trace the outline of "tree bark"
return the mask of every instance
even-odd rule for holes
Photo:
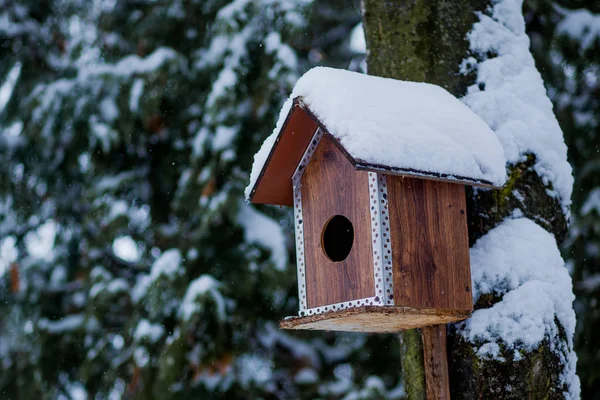
[[[484,12],[491,2],[487,0],[395,0],[363,0],[362,5],[364,29],[368,52],[367,57],[368,73],[389,78],[433,83],[443,87],[458,98],[464,95],[468,86],[474,83],[475,75],[464,75],[459,72],[461,62],[470,55],[467,35],[478,18],[476,12]],[[503,362],[479,358],[472,343],[466,342],[450,324],[448,331],[448,348],[450,375],[450,390],[453,399],[510,398],[562,398],[558,355],[552,352],[548,343],[544,342],[531,352],[523,354],[519,361],[510,356]],[[554,234],[559,242],[565,237],[567,221],[557,200],[548,195],[547,187],[533,169],[535,157],[531,154],[525,161],[509,167],[508,182],[502,190],[473,191],[467,187],[469,235],[471,245],[519,207],[524,215]],[[418,333],[409,331],[401,334],[402,372],[408,399],[422,399],[426,397],[422,342]],[[475,309],[490,307],[501,299],[483,295],[475,305]],[[522,204],[515,196],[516,191],[528,194]]]

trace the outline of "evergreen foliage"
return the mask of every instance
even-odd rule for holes
[[[293,225],[286,209],[250,206],[241,199],[254,153],[273,126],[280,106],[300,74],[316,64],[356,68],[361,57],[349,47],[350,33],[361,18],[358,4],[332,1],[288,0],[112,0],[0,0],[0,397],[13,398],[189,398],[401,398],[399,347],[395,336],[323,333],[291,333],[278,330],[276,321],[297,311],[292,235]],[[537,0],[524,3],[527,27],[538,69],[542,74],[569,147],[575,179],[570,232],[565,243],[565,257],[570,261],[577,296],[579,373],[583,398],[593,398],[600,387],[598,325],[600,242],[600,7],[595,1]],[[580,22],[581,31],[566,23],[571,17]]]
[[[3,87],[0,145],[0,241],[2,257],[0,280],[0,394],[9,398],[158,398],[201,398],[398,397],[398,349],[394,336],[379,336],[289,333],[278,329],[277,320],[297,312],[291,221],[285,209],[263,207],[259,210],[241,200],[254,152],[272,128],[280,107],[299,75],[316,63],[347,67],[353,55],[348,46],[349,32],[361,19],[357,6],[280,0],[244,1],[143,1],[85,2],[1,0],[0,4],[1,72]]]

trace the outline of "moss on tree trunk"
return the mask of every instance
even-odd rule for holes
[[[409,399],[426,399],[425,386],[424,357],[422,340],[420,331],[415,329],[403,332],[400,336],[400,341],[402,373],[405,384],[406,393]]]
[[[433,83],[443,87],[456,96],[464,93],[469,84],[473,82],[473,77],[459,74],[459,66],[467,53],[469,45],[466,36],[476,19],[475,11],[484,9],[489,2],[481,0],[454,0],[450,1],[430,0],[396,1],[382,0],[363,0],[363,21],[368,51],[367,62],[369,74],[398,79]]]
[[[460,64],[469,54],[467,34],[477,20],[476,12],[485,10],[489,4],[488,0],[454,1],[432,0],[393,1],[389,0],[363,0],[363,21],[368,51],[367,62],[369,74],[398,79],[433,83],[443,87],[459,98],[474,81],[475,76],[459,74]],[[515,358],[514,351],[502,350],[505,362],[477,357],[475,344],[466,341],[450,326],[448,348],[452,399],[498,398],[514,399],[562,398],[564,388],[560,382],[560,361],[547,342],[542,342],[536,349]],[[533,168],[535,157],[531,154],[525,161],[510,167],[509,180],[502,191],[467,189],[469,236],[472,244],[516,209],[555,235],[560,242],[566,234],[567,222],[558,201],[548,195],[549,186],[544,184]],[[410,331],[401,334],[403,377],[408,398],[422,400],[425,396],[422,344],[419,332]],[[501,300],[501,297],[482,296],[475,308],[489,307]]]

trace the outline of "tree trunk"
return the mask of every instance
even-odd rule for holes
[[[397,79],[426,82],[440,85],[457,97],[463,96],[469,86],[475,82],[474,74],[460,74],[461,61],[470,56],[467,35],[478,20],[476,13],[487,10],[491,2],[484,0],[403,0],[362,0],[363,21],[367,48],[367,65],[369,74]],[[448,326],[448,349],[451,395],[453,399],[512,398],[563,398],[564,383],[561,379],[561,362],[545,340],[531,352],[521,352],[521,358],[517,361],[512,356],[501,362],[480,357],[475,346],[464,339],[453,326]],[[467,190],[469,236],[471,245],[519,207],[524,215],[555,235],[560,242],[566,234],[567,221],[558,201],[548,195],[547,187],[533,169],[536,156],[530,155],[524,162],[509,166],[509,178],[503,190]],[[401,334],[402,366],[406,392],[409,399],[423,399],[426,395],[424,374],[422,341],[418,332],[409,331]],[[501,299],[483,295],[475,305],[475,309],[490,307]],[[514,197],[517,190],[526,194],[524,204]]]

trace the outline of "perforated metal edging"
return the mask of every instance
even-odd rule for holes
[[[375,296],[311,308],[307,308],[305,254],[301,186],[301,178],[324,133],[319,127],[318,127],[293,176],[295,233],[297,259],[297,269],[299,300],[299,316],[306,316],[341,310],[360,306],[373,305],[379,306],[388,305],[393,305],[393,286],[391,248],[387,196],[387,187],[385,175],[372,172],[368,172],[371,222],[373,246],[373,267],[375,290]]]
[[[332,311],[337,311],[350,308],[363,306],[374,305],[381,305],[379,300],[375,297],[364,298],[355,300],[326,305],[309,309],[301,310],[300,315],[303,316],[308,316],[317,314],[321,314]]]
[[[306,286],[306,273],[304,251],[305,251],[304,244],[303,215],[302,210],[301,177],[304,171],[316,149],[318,144],[324,132],[318,127],[313,136],[292,177],[294,201],[295,236],[297,259],[297,274],[299,297],[299,309],[300,315],[305,315],[307,309]]]
[[[376,281],[376,292],[382,295],[382,305],[394,305],[393,292],[393,270],[392,253],[391,234],[389,218],[387,180],[385,174],[373,174],[377,176],[377,190],[375,195],[371,200],[376,200],[377,206],[375,209],[376,216],[375,225],[372,230],[374,235],[379,235],[379,242],[377,248],[378,254],[373,254],[374,265],[375,271],[379,271],[380,275]],[[376,247],[374,244],[373,248],[375,252]],[[384,293],[379,293],[380,289]]]

